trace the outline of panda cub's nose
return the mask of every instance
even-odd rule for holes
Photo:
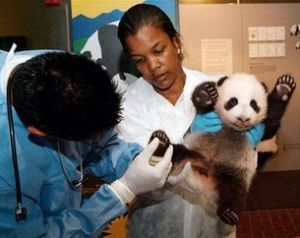
[[[242,123],[249,122],[250,120],[250,118],[242,117],[237,117],[237,120]]]

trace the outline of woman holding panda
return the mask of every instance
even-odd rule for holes
[[[182,143],[184,135],[192,128],[196,131],[206,131],[213,132],[219,130],[223,124],[215,113],[208,113],[203,116],[197,116],[191,98],[194,88],[201,83],[207,81],[215,81],[220,77],[214,77],[182,67],[183,56],[182,51],[182,43],[179,34],[168,17],[162,10],[155,6],[147,4],[137,4],[128,10],[121,19],[118,30],[118,36],[124,49],[133,60],[142,77],[129,86],[124,96],[123,113],[124,120],[118,125],[118,132],[123,139],[141,144],[142,146],[146,146],[152,133],[159,129],[165,131],[172,143]],[[144,227],[142,223],[137,227],[131,228],[130,237],[146,237],[150,234],[160,234],[156,237],[188,238],[201,237],[220,237],[217,232],[217,225],[214,220],[206,214],[200,206],[191,204],[177,195],[168,193],[161,196],[162,202],[144,209],[137,219],[142,221],[144,217],[153,217],[160,218],[159,221],[153,219],[154,227],[147,223]],[[264,126],[259,125],[248,132],[248,137],[254,147],[258,144],[264,133]],[[191,166],[187,163],[179,178],[184,179],[187,175]],[[163,222],[165,213],[172,225]],[[150,229],[148,235],[146,226]],[[234,233],[229,237],[235,237]]]

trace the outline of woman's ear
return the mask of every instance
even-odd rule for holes
[[[182,47],[182,43],[180,37],[180,35],[178,33],[173,37],[172,42],[173,46],[177,49],[177,54],[180,60],[182,61],[184,57],[183,54]]]
[[[178,33],[173,37],[172,41],[173,45],[178,49],[181,49],[182,46],[180,36]]]
[[[29,132],[31,134],[42,137],[46,136],[46,132],[45,134],[44,132],[40,130],[35,127],[31,126],[28,126],[27,129]]]

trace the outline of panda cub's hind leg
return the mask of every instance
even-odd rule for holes
[[[150,138],[149,143],[155,138],[159,138],[159,143],[158,147],[154,153],[153,159],[152,159],[155,165],[160,160],[159,157],[162,157],[170,144],[170,141],[168,137],[164,131],[160,130],[155,130],[152,134]],[[183,160],[185,160],[188,156],[190,159],[194,158],[201,159],[202,161],[203,157],[200,153],[189,149],[184,146],[185,145],[179,144],[172,144],[173,146],[173,152],[172,161],[176,163],[178,163]]]
[[[157,130],[153,132],[150,138],[149,142],[151,142],[154,138],[158,138],[159,140],[159,145],[157,149],[154,153],[155,156],[163,156],[168,147],[170,143],[169,139],[165,132],[161,130]]]
[[[231,225],[235,225],[239,220],[241,213],[244,209],[247,195],[247,182],[245,181],[244,174],[245,172],[242,170],[238,170],[223,166],[219,166],[216,170],[216,175],[218,183],[217,188],[219,195],[217,211],[217,214],[224,223]]]
[[[155,138],[158,138],[159,140],[159,144],[156,150],[151,158],[149,162],[152,165],[154,165],[158,163],[164,155],[165,152],[170,144],[169,138],[168,137],[165,132],[161,130],[158,130],[153,132],[150,138],[149,143]]]
[[[228,208],[224,210],[221,215],[221,220],[225,222],[226,224],[233,225],[237,224],[239,220],[239,216],[232,210]]]

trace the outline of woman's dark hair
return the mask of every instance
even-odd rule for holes
[[[146,25],[150,25],[162,29],[169,36],[171,40],[175,37],[177,37],[178,33],[174,27],[170,19],[166,14],[166,13],[159,8],[153,5],[147,4],[137,4],[127,10],[120,20],[118,28],[118,36],[121,43],[126,50],[126,45],[125,41],[128,36],[136,34],[138,30],[142,27]]]
[[[92,138],[113,127],[120,121],[121,101],[121,97],[116,91],[116,86],[111,80],[101,66],[83,56],[64,52],[52,52],[33,57],[17,69],[12,78],[14,80],[13,87],[13,104],[22,122],[27,126],[33,126],[50,136],[62,139],[80,140]]]

